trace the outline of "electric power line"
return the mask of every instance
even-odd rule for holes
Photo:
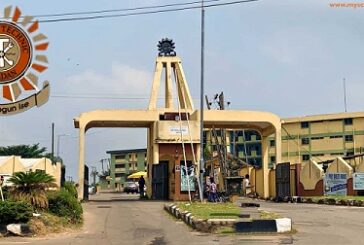
[[[81,15],[100,14],[105,13],[124,12],[149,9],[163,8],[179,6],[192,5],[199,4],[202,2],[200,1],[192,1],[194,2],[175,3],[171,4],[159,5],[147,6],[130,8],[114,9],[109,9],[94,11],[73,12],[58,13],[50,14],[33,15],[33,17],[37,18],[50,17],[55,17],[70,16]],[[204,2],[218,2],[222,0],[220,0],[207,0]]]
[[[186,7],[167,9],[140,12],[132,13],[119,14],[101,15],[88,16],[80,17],[58,18],[54,19],[46,19],[40,20],[37,22],[44,23],[48,23],[63,22],[72,21],[91,20],[100,19],[111,18],[124,17],[131,16],[144,15],[162,13],[171,12],[175,12],[188,10],[199,9],[202,7],[200,6],[192,6],[190,7]],[[241,0],[239,1],[235,1],[229,2],[204,5],[204,8],[209,8],[223,6],[233,5],[252,2],[258,1],[260,0]]]

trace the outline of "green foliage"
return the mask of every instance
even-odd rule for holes
[[[76,198],[78,198],[78,195],[77,188],[76,188],[74,183],[69,181],[66,181],[64,184],[63,188],[67,190],[70,194]]]
[[[81,204],[75,196],[65,188],[62,188],[61,190],[49,193],[48,197],[49,203],[49,212],[61,217],[66,217],[72,223],[78,223],[82,222],[82,216],[83,210]]]
[[[2,224],[6,224],[22,222],[28,222],[30,218],[31,218],[33,213],[33,209],[31,205],[25,202],[20,202],[8,200],[4,200],[6,201],[0,201],[0,223]]]
[[[192,216],[203,219],[217,219],[221,218],[225,219],[226,218],[236,219],[241,213],[241,208],[240,208],[234,204],[230,203],[202,203],[198,202],[190,203],[185,203],[181,202],[183,203],[178,203],[178,207],[183,210],[192,213]]]
[[[39,144],[27,145],[17,145],[4,147],[0,147],[0,156],[9,156],[13,155],[20,156],[24,158],[40,158],[44,156],[43,154],[46,150],[45,146],[41,148],[40,149]]]
[[[44,209],[48,207],[48,201],[45,190],[48,187],[55,185],[54,183],[55,179],[51,176],[47,174],[42,171],[37,171],[35,172],[16,172],[9,180],[13,185],[10,190],[11,197],[15,200],[22,200],[32,204],[35,208]]]

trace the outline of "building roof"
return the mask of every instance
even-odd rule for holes
[[[147,148],[141,148],[137,149],[132,149],[118,150],[114,150],[108,151],[105,153],[110,154],[125,154],[139,152],[146,152],[147,150]]]
[[[287,118],[282,119],[282,123],[290,123],[314,121],[333,120],[343,119],[348,118],[356,118],[363,117],[364,119],[364,112],[347,112],[345,113],[339,113],[327,114],[311,115],[299,117]]]

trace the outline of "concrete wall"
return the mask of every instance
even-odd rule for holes
[[[324,173],[321,167],[315,161],[311,160],[306,164],[304,165],[301,171],[300,176],[300,181],[304,190],[313,190],[315,189],[318,182],[323,179],[323,175]]]
[[[55,182],[59,188],[61,184],[61,163],[57,162],[56,164],[52,164],[51,160],[47,158],[42,158],[32,159],[22,158],[18,156],[10,156],[8,157],[1,157],[0,162],[0,174],[8,174],[12,175],[16,172],[43,170],[44,171],[55,178]]]
[[[347,173],[348,178],[352,178],[353,168],[344,160],[340,157],[337,158],[333,161],[335,162],[330,163],[328,169],[327,167],[327,172],[330,173]]]

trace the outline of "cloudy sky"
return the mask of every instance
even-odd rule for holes
[[[262,0],[255,2],[206,9],[206,56],[205,93],[210,96],[223,90],[227,101],[231,102],[230,109],[268,111],[284,117],[340,112],[344,111],[343,92],[343,78],[346,78],[348,111],[364,111],[364,78],[364,8],[332,8],[328,5],[338,1],[314,0]],[[182,58],[185,72],[197,108],[199,106],[200,60],[200,10],[190,10],[177,12],[79,21],[41,23],[40,30],[48,36],[50,43],[48,52],[49,68],[40,78],[50,81],[51,93],[49,102],[42,107],[33,109],[23,114],[0,118],[0,146],[39,143],[51,150],[51,123],[55,123],[57,141],[58,135],[69,134],[61,137],[60,154],[67,166],[67,175],[76,178],[78,159],[78,131],[73,126],[73,119],[83,112],[99,109],[124,109],[128,108],[143,109],[147,107],[157,51],[156,45],[161,38],[168,37],[175,41],[177,54]],[[60,1],[38,0],[34,1],[2,0],[0,4],[1,9],[9,5],[18,5],[24,14],[39,15],[73,12],[107,10],[190,2],[181,0],[107,0],[64,0]],[[86,164],[100,168],[100,160],[107,157],[106,151],[146,147],[146,129],[92,129],[87,132],[86,155]],[[338,2],[356,2],[342,0]]]

